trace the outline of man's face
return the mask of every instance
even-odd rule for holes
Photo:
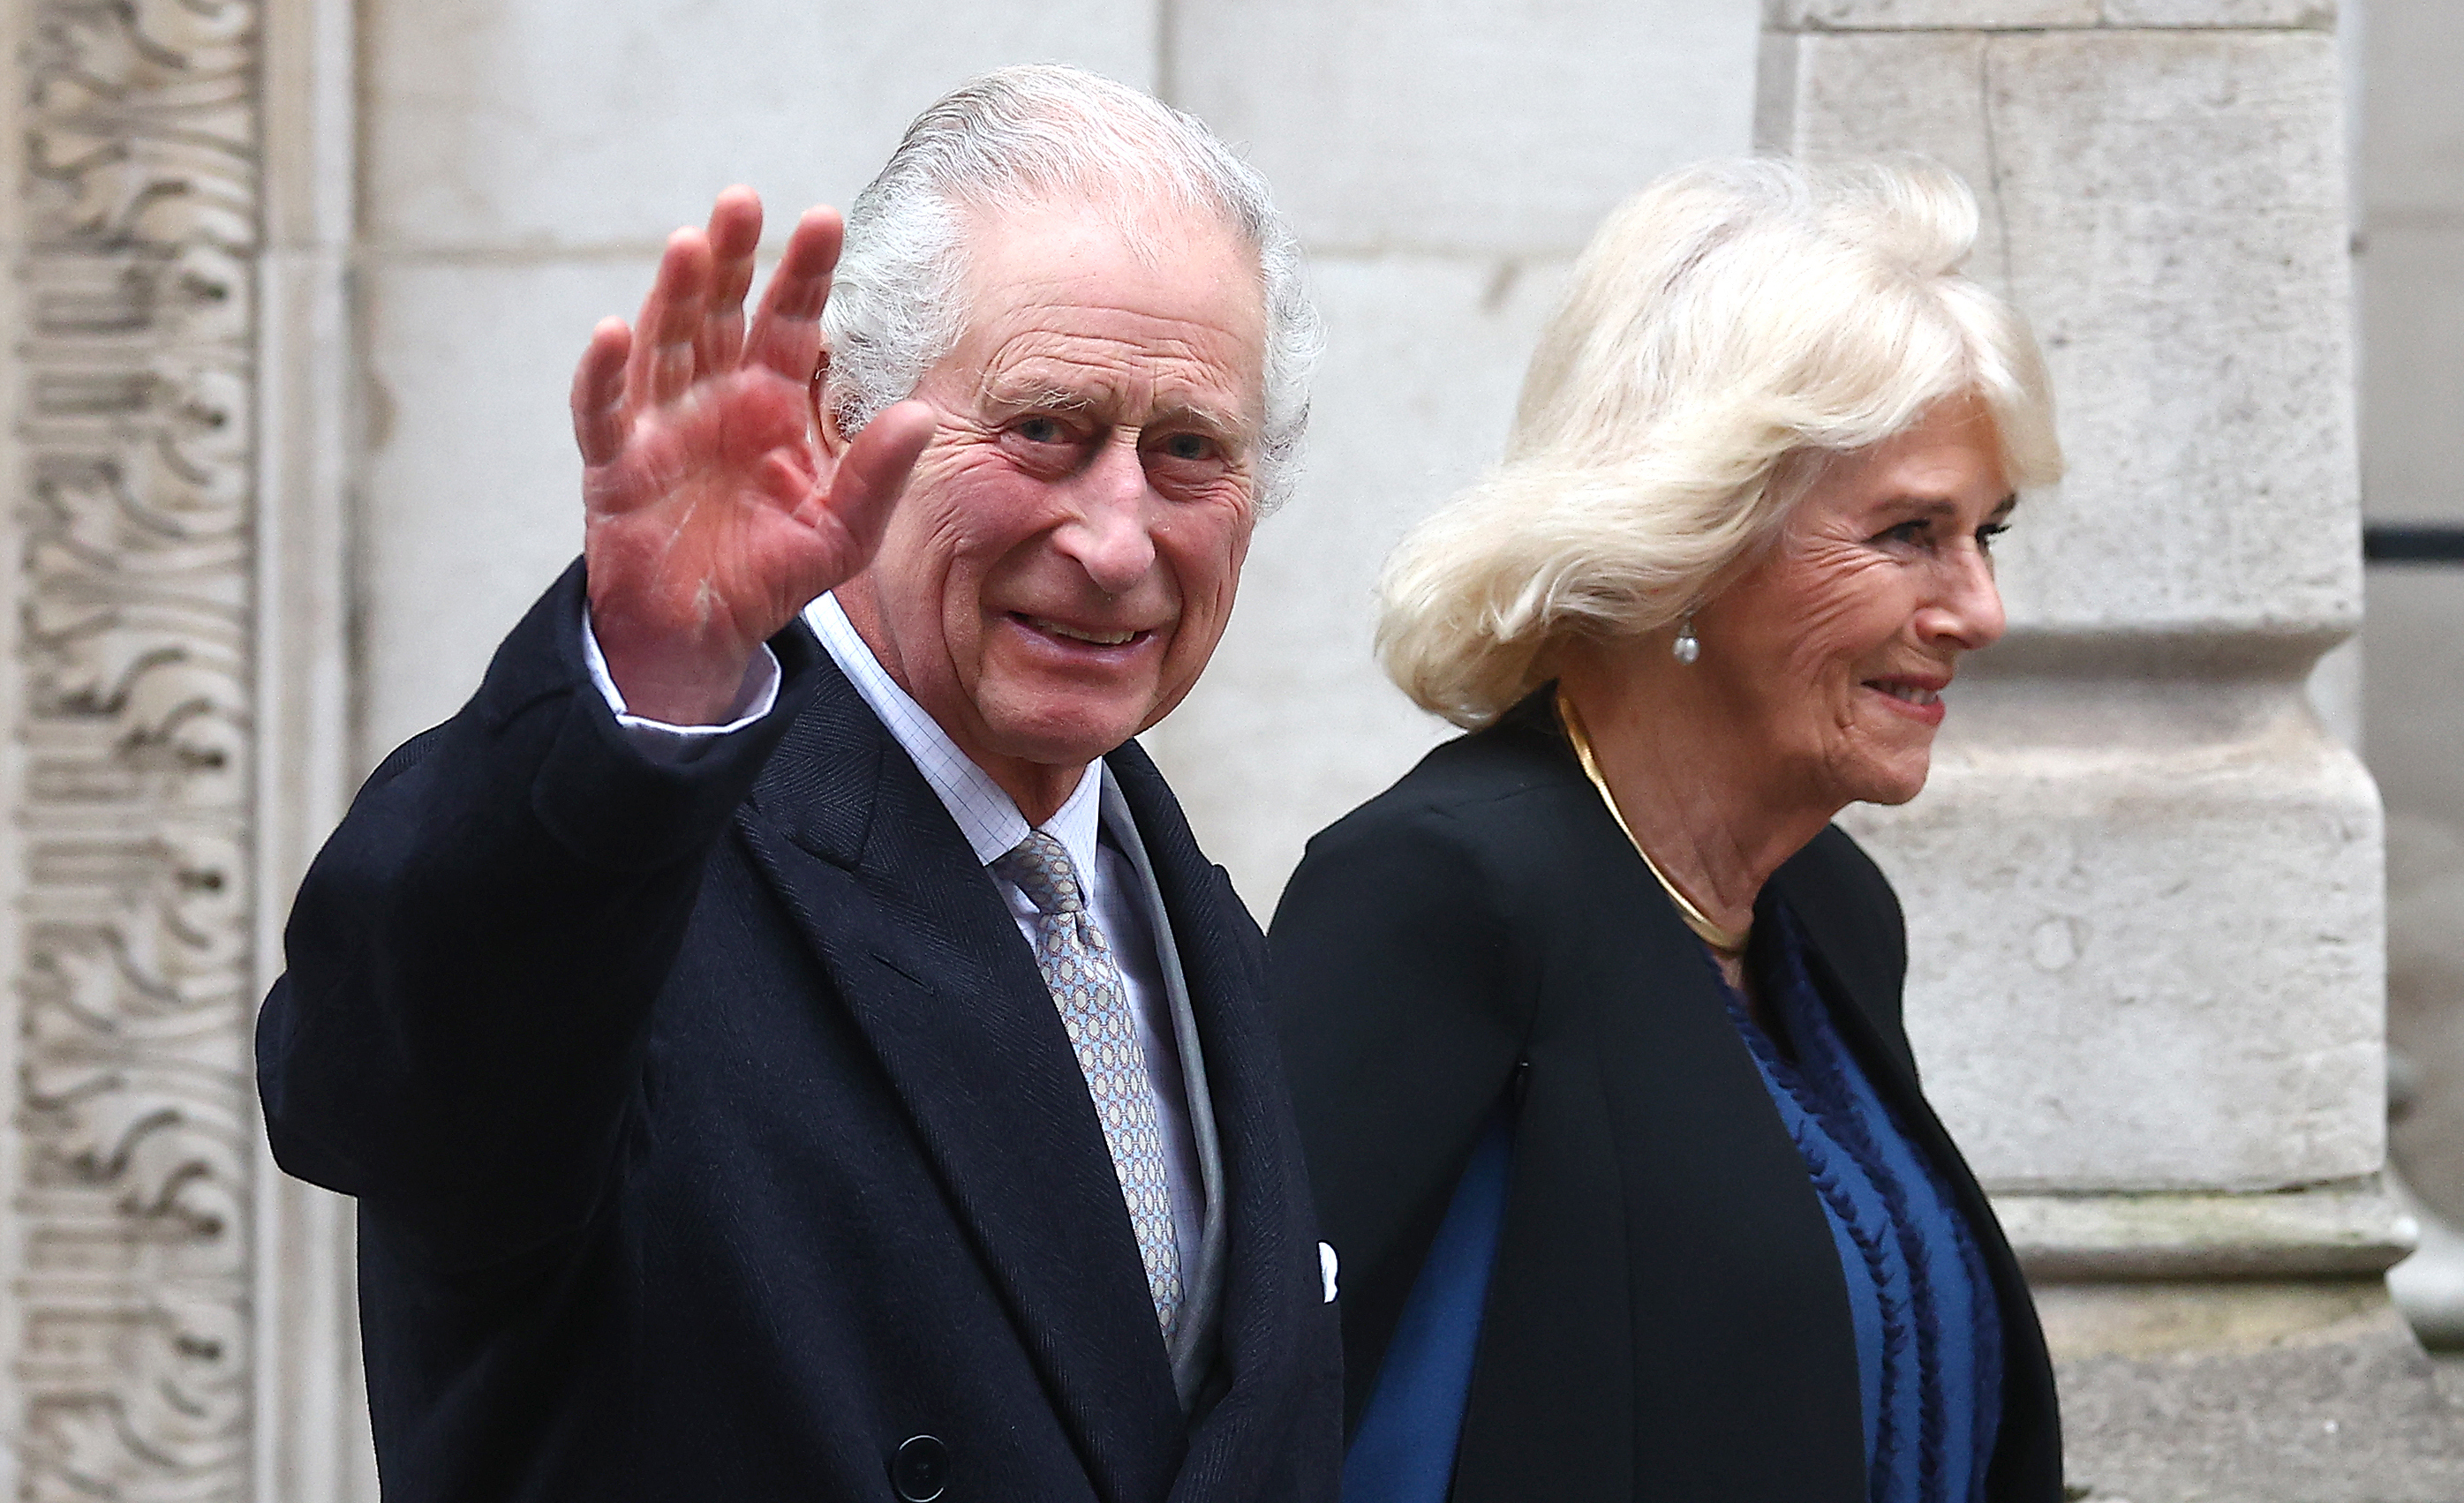
[[[1162,718],[1190,689],[1225,628],[1249,539],[1263,404],[1264,306],[1255,256],[1214,219],[1151,211],[1144,223],[1153,259],[1136,253],[1111,215],[1069,203],[979,219],[971,229],[967,329],[914,392],[936,411],[939,427],[915,468],[872,564],[838,595],[887,669],[972,758],[1015,795],[1044,768],[1070,773]]]

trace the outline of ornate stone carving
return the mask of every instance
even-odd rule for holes
[[[236,1500],[250,1493],[251,1240],[250,929],[253,277],[258,236],[257,7],[238,0],[32,0],[21,80],[28,113],[22,187],[18,705],[17,1144],[9,1252],[18,1315],[13,1368],[19,1499]]]

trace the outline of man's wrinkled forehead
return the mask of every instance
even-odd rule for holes
[[[1262,423],[1262,409],[1266,321],[1263,279],[1253,269],[1255,254],[1222,215],[1201,206],[1141,201],[1129,206],[1041,200],[971,212],[961,271],[964,311],[954,354],[973,368],[965,376],[980,407],[998,415],[1035,410],[1175,413],[1190,417],[1228,437],[1253,433]],[[1096,242],[1128,250],[1140,273],[1121,283],[1086,272],[1068,251]],[[1238,360],[1246,403],[1225,401],[1226,359]],[[1050,260],[1019,253],[1041,244],[1055,247]]]

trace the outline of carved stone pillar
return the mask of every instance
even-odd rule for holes
[[[250,825],[254,799],[252,646],[256,255],[260,244],[256,8],[245,0],[36,1],[22,11],[14,381],[15,603],[8,790],[17,824],[9,870],[13,1088],[5,1261],[11,1280],[9,1420],[19,1498],[243,1498],[251,1483],[253,1207],[257,1164],[246,1047],[254,976]]]
[[[1963,671],[1930,789],[1914,805],[1857,818],[1908,904],[1912,957],[1910,1024],[1936,1100],[1986,1179],[2033,1274],[2061,1370],[2073,1481],[2101,1499],[2450,1499],[2464,1494],[2464,1435],[2379,1277],[2412,1233],[2383,1187],[2384,969],[2380,814],[2367,775],[2318,722],[2303,690],[2313,664],[2358,623],[2360,589],[2344,188],[2333,7],[2319,0],[1769,0],[1758,135],[1796,152],[1918,148],[1961,170],[1986,207],[1975,270],[2033,315],[2054,367],[2072,474],[2060,490],[2026,499],[2004,558],[2012,638]]]
[[[253,1006],[276,960],[272,938],[306,841],[328,820],[340,785],[343,287],[335,204],[348,220],[348,7],[318,0],[29,0],[8,11],[18,147],[7,200],[9,359],[1,361],[13,548],[1,775],[13,817],[0,860],[11,1117],[0,1170],[7,1495],[23,1499],[347,1499],[365,1469],[348,1416],[347,1268],[340,1216],[276,1181],[261,1150],[248,1060]],[[269,156],[269,120],[291,129]]]

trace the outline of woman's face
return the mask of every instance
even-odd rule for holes
[[[1943,701],[1962,654],[1996,642],[2006,626],[1989,549],[2015,501],[2004,478],[1991,421],[1980,403],[1965,399],[1939,403],[1925,421],[1890,440],[1834,461],[1790,517],[1772,550],[1700,609],[1695,622],[1703,652],[1697,666],[1743,721],[1748,743],[1768,750],[1775,774],[1836,807],[1854,801],[1904,803],[1924,786]]]

